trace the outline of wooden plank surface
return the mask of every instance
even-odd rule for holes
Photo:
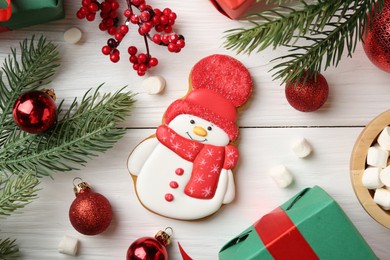
[[[268,212],[284,202],[303,188],[318,185],[325,189],[341,206],[380,259],[389,259],[390,251],[388,244],[390,231],[373,220],[360,205],[353,191],[349,171],[350,158],[353,146],[364,126],[376,116],[389,108],[390,93],[389,84],[390,75],[379,70],[370,64],[359,44],[352,58],[345,57],[337,68],[332,68],[324,72],[330,86],[330,95],[326,104],[318,112],[304,113],[294,110],[287,102],[284,95],[284,87],[272,79],[272,75],[269,71],[274,65],[270,60],[283,54],[285,50],[268,50],[250,56],[240,55],[222,48],[224,31],[242,26],[241,22],[230,20],[218,13],[208,1],[150,1],[152,5],[161,8],[168,6],[178,14],[176,30],[185,36],[187,45],[180,54],[172,54],[159,46],[151,46],[152,53],[160,59],[160,65],[148,75],[162,75],[167,81],[166,91],[159,95],[149,95],[142,86],[142,79],[131,68],[126,55],[126,48],[130,45],[142,46],[142,39],[133,31],[126,37],[122,47],[122,60],[117,64],[113,64],[99,51],[109,37],[97,28],[97,21],[91,23],[74,18],[80,1],[65,1],[66,19],[0,34],[0,61],[8,55],[10,47],[17,47],[19,41],[34,35],[43,35],[58,45],[61,56],[61,66],[54,78],[52,85],[58,97],[68,104],[76,97],[82,97],[86,90],[104,83],[103,91],[115,91],[126,85],[128,89],[138,93],[136,107],[124,124],[128,129],[126,136],[105,154],[92,161],[83,169],[69,173],[59,173],[50,178],[42,178],[40,198],[16,214],[0,221],[1,236],[9,236],[17,239],[24,259],[76,259],[57,252],[57,246],[64,235],[71,235],[78,238],[82,244],[77,259],[124,259],[127,248],[135,239],[145,236],[153,236],[157,230],[170,226],[174,229],[173,245],[169,247],[170,259],[180,259],[178,241],[194,259],[217,259],[217,254],[223,244]],[[244,63],[252,75],[255,87],[251,103],[239,114],[240,136],[238,144],[241,155],[240,163],[235,171],[237,190],[237,196],[234,202],[224,207],[216,214],[204,220],[193,222],[172,220],[152,214],[141,206],[136,197],[132,181],[127,170],[126,161],[129,154],[140,141],[152,134],[161,121],[161,117],[168,105],[185,94],[188,88],[188,76],[192,66],[201,58],[214,53],[230,54]],[[74,198],[72,181],[77,175],[92,184],[94,189],[109,198],[114,210],[114,220],[108,231],[100,235],[91,237],[78,234],[69,223],[68,210]],[[294,174],[295,183],[287,189],[280,189],[267,175],[267,170],[278,164],[283,164]],[[304,136],[313,146],[314,152],[309,158],[299,159],[290,150],[292,142]],[[83,31],[83,41],[75,46],[63,41],[63,31],[75,26]]]

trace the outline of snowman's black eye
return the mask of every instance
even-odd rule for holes
[[[191,124],[195,124],[195,121],[194,120],[190,120],[190,122]]]
[[[208,131],[211,131],[212,129],[211,125],[210,127],[209,125],[207,128]]]

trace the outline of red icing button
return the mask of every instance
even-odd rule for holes
[[[175,189],[178,188],[179,185],[178,184],[176,181],[171,181],[169,185],[170,185],[170,187]]]
[[[174,197],[173,194],[169,193],[165,194],[165,200],[169,202],[173,201]]]
[[[181,176],[182,174],[183,176],[184,170],[181,168],[177,168],[175,171],[176,174]]]

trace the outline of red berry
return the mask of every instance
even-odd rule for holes
[[[119,3],[117,1],[113,1],[111,4],[111,9],[113,10],[117,10],[119,7]]]
[[[169,41],[173,43],[176,43],[178,41],[179,37],[177,34],[171,34],[169,37]]]
[[[81,4],[82,2],[82,6],[87,7],[91,4],[91,0],[82,0]]]
[[[177,51],[177,47],[176,44],[172,43],[169,43],[168,46],[168,50],[171,52],[176,52]]]
[[[160,9],[156,8],[154,9],[153,10],[153,11],[156,17],[157,16],[161,16],[162,15],[162,11]]]
[[[89,21],[94,21],[95,17],[95,14],[93,13],[89,13],[91,14],[86,15],[86,19]]]
[[[172,12],[170,8],[165,8],[163,11],[163,13],[164,15],[169,16],[170,13]]]
[[[133,67],[134,70],[138,70],[139,66],[139,64],[134,64]]]
[[[131,1],[133,5],[138,6],[143,2],[140,0],[133,0]]]
[[[139,76],[144,76],[145,75],[145,71],[142,71],[138,70],[137,73]]]
[[[163,25],[168,24],[169,20],[168,16],[164,15],[163,14],[160,18],[160,23],[163,24]]]
[[[149,62],[149,66],[150,65],[153,67],[157,66],[158,62],[157,58],[151,58]]]
[[[107,27],[111,27],[115,24],[114,23],[113,19],[109,18],[105,19],[103,21],[106,25]]]
[[[144,22],[146,22],[150,20],[151,16],[149,12],[149,11],[146,10],[144,11],[140,14],[140,20]]]
[[[164,32],[169,33],[173,32],[172,31],[172,27],[170,25],[166,25],[164,29]]]
[[[155,30],[158,32],[163,32],[164,30],[164,25],[160,24],[156,26],[155,25]]]
[[[101,10],[101,12],[106,13],[110,11],[111,10],[111,6],[110,4],[106,2],[102,2],[100,6]]]
[[[80,11],[83,15],[84,13],[84,17],[85,16],[89,14],[89,9],[86,7],[82,7],[79,9],[79,13]]]
[[[116,11],[113,11],[109,12],[108,16],[111,18],[116,18],[117,16],[117,12]]]
[[[126,18],[130,18],[133,13],[132,13],[131,9],[127,9],[124,11],[124,15]]]
[[[107,46],[103,46],[102,49],[102,53],[105,55],[109,55],[111,51],[111,48],[110,47],[106,45]]]
[[[130,22],[134,24],[138,24],[139,20],[139,19],[138,15],[134,14],[132,14],[130,18]]]
[[[159,34],[155,34],[152,38],[153,42],[156,44],[160,44],[161,42],[161,35]]]
[[[85,14],[84,14],[79,10],[76,14],[77,18],[80,19],[84,19],[85,18]]]
[[[91,3],[88,7],[89,11],[95,13],[99,10],[99,6],[95,3]]]
[[[168,17],[169,19],[175,21],[177,17],[176,13],[172,12],[171,12]]]
[[[122,33],[118,32],[115,34],[115,39],[118,41],[122,41],[123,37],[124,37]]]
[[[161,39],[164,44],[167,45],[168,45],[169,41],[169,36],[167,35],[163,35]]]
[[[130,46],[128,49],[128,53],[131,55],[135,55],[137,52],[137,48],[134,46]]]
[[[116,27],[114,26],[112,26],[107,29],[109,30],[107,30],[110,35],[115,35],[116,33]]]
[[[140,64],[138,70],[140,71],[144,71],[144,73],[147,69],[147,66],[144,64]]]
[[[120,59],[119,52],[113,52],[110,56],[110,60],[114,63],[118,62]]]
[[[122,34],[124,35],[128,33],[129,29],[127,25],[121,25],[119,29]]]
[[[182,49],[183,48],[185,47],[185,41],[181,39],[179,39],[176,43],[178,47]]]
[[[141,53],[138,55],[138,59],[139,63],[145,63],[147,59],[147,55],[143,53]]]
[[[129,57],[129,61],[134,64],[138,63],[138,58],[134,55],[132,55]]]

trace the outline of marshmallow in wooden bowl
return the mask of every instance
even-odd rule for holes
[[[360,203],[367,213],[375,220],[390,230],[390,169],[389,165],[390,141],[390,109],[383,112],[370,121],[364,128],[357,138],[354,145],[351,155],[350,168],[350,175],[353,188],[356,195]],[[378,179],[378,170],[379,172],[379,182]],[[373,170],[371,167],[377,168]]]

